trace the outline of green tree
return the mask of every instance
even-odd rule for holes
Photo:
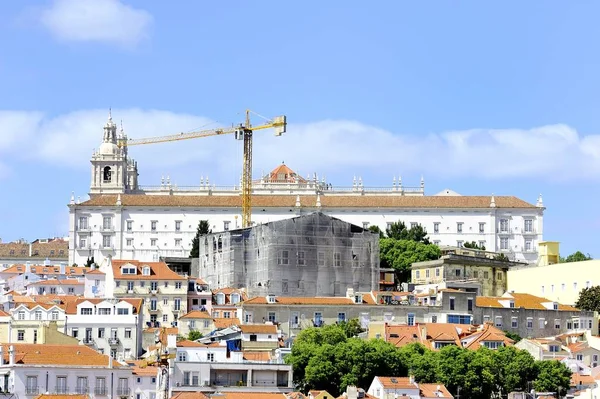
[[[503,253],[499,253],[495,255],[494,259],[499,261],[510,262],[510,259]]]
[[[519,342],[522,338],[517,333],[509,331],[504,331],[505,336],[510,339],[514,341],[515,343]]]
[[[377,233],[379,236],[379,238],[384,238],[384,232],[376,225],[373,225],[369,226],[368,230],[373,233]]]
[[[594,286],[589,288],[585,288],[580,291],[578,299],[575,305],[578,309],[589,311],[600,311],[600,286]]]
[[[200,331],[196,330],[190,330],[188,334],[188,335],[187,339],[191,341],[195,341],[201,338],[202,338],[203,334]]]
[[[189,257],[192,258],[199,258],[199,251],[200,237],[207,234],[210,234],[212,231],[207,220],[201,220],[198,225],[196,234],[192,241],[192,248]]]
[[[355,337],[359,335],[361,333],[365,331],[361,326],[358,320],[359,319],[351,319],[347,321],[339,323],[340,327],[341,326],[345,333],[347,338]]]
[[[403,239],[385,238],[380,240],[380,263],[382,268],[394,268],[399,282],[405,282],[410,280],[410,268],[412,263],[416,262],[439,259],[441,252],[437,245]]]
[[[580,251],[576,251],[576,252],[569,255],[566,258],[560,257],[559,261],[562,263],[578,262],[582,261],[591,260],[593,259],[589,253],[587,255],[583,253]]]
[[[535,360],[529,352],[512,347],[502,347],[497,350],[492,352],[493,356],[494,372],[496,376],[497,386],[497,391],[501,392],[503,397],[509,393],[518,390],[526,391],[528,387],[528,382],[536,379],[536,371]]]
[[[483,245],[479,245],[474,241],[470,241],[472,242],[466,242],[462,245],[466,248],[480,250],[486,250],[486,247]]]
[[[536,378],[533,383],[534,389],[539,392],[557,392],[560,398],[562,397],[570,386],[571,378],[572,373],[567,366],[559,361],[553,360],[548,360],[546,361],[540,361],[536,362],[537,374]]]
[[[409,240],[417,242],[421,242],[425,244],[430,244],[427,234],[426,230],[419,224],[411,228],[407,228],[404,222],[400,221],[391,224],[389,228],[386,231],[387,237],[397,240]]]

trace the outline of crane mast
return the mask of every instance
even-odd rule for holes
[[[130,146],[168,142],[200,138],[233,133],[235,138],[243,141],[242,188],[241,186],[242,202],[242,227],[245,228],[251,226],[252,174],[252,165],[253,131],[271,128],[275,129],[275,135],[279,136],[286,132],[287,123],[286,116],[279,116],[267,121],[267,123],[256,126],[252,126],[250,120],[250,110],[246,110],[245,117],[245,122],[236,127],[226,128],[219,128],[208,130],[201,130],[155,137],[136,139],[128,139],[124,137],[119,138],[118,143],[118,147],[126,147]]]

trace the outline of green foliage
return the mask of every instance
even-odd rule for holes
[[[560,362],[552,359],[551,361],[537,362],[537,377],[533,385],[535,390],[539,392],[557,392],[561,398],[570,386],[571,372],[567,367],[567,366]]]
[[[500,261],[508,262],[511,260],[503,253],[499,253],[495,255],[494,259]]]
[[[191,341],[195,341],[201,338],[202,338],[203,334],[200,331],[196,330],[193,330],[189,331],[187,339]]]
[[[384,232],[376,225],[373,225],[369,226],[368,230],[373,233],[377,233],[379,236],[379,238],[384,238]]]
[[[347,338],[355,337],[359,335],[361,333],[365,331],[361,326],[358,320],[359,319],[352,319],[345,322],[337,323],[341,326],[345,333]]]
[[[589,288],[585,288],[580,291],[578,300],[574,305],[579,309],[589,311],[600,311],[600,286],[594,286]]]
[[[390,227],[386,231],[387,237],[397,240],[408,240],[417,242],[421,242],[425,244],[430,244],[427,234],[426,230],[419,224],[409,229],[402,221],[391,223]]]
[[[199,258],[199,249],[200,237],[204,235],[212,233],[208,220],[201,220],[198,225],[196,234],[192,241],[192,248],[189,257],[192,258]]]
[[[509,331],[504,331],[504,333],[508,338],[513,340],[516,344],[518,342],[523,338],[520,336],[516,333]]]
[[[305,392],[311,389],[324,389],[337,397],[350,384],[368,388],[374,376],[404,376],[413,375],[418,382],[443,383],[455,396],[459,388],[461,397],[476,399],[487,399],[491,397],[505,397],[510,392],[517,390],[529,391],[528,382],[533,381],[537,391],[556,391],[561,387],[568,387],[571,372],[561,363],[554,361],[535,361],[529,353],[512,347],[503,347],[493,351],[483,347],[475,351],[460,348],[453,345],[447,346],[438,351],[433,351],[417,343],[398,348],[380,339],[362,340],[354,337],[346,331],[350,322],[318,328],[310,328],[302,331],[293,345],[291,354],[286,357],[286,362],[293,365],[295,383],[299,389]]]
[[[392,238],[385,238],[380,240],[380,264],[382,268],[394,268],[398,277],[398,281],[403,282],[409,281],[410,277],[410,268],[412,263],[416,262],[439,259],[441,253],[439,247],[436,245],[404,239],[400,240]]]
[[[559,262],[560,263],[580,262],[581,261],[591,260],[593,259],[589,253],[587,255],[583,253],[580,251],[576,251],[576,252],[567,256],[566,258],[560,257]]]
[[[470,241],[472,242],[466,242],[462,245],[466,248],[480,250],[486,250],[486,247],[483,245],[479,246],[475,241]]]

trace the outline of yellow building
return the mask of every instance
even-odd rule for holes
[[[600,284],[600,260],[590,260],[578,262],[558,263],[559,257],[559,242],[540,242],[539,247],[540,257],[536,265],[511,268],[508,273],[508,290],[542,296],[550,300],[565,304],[574,305],[577,301],[581,290]]]

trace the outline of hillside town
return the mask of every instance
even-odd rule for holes
[[[178,188],[167,179],[152,188],[138,185],[138,168],[120,142],[125,135],[108,116],[99,147],[90,160],[92,180],[87,200],[72,194],[69,203],[69,237],[0,243],[0,391],[18,398],[222,399],[429,398],[551,398],[597,395],[600,378],[600,341],[596,284],[600,283],[600,262],[577,254],[562,259],[558,242],[545,240],[543,234],[545,206],[541,195],[532,202],[511,196],[464,196],[450,189],[431,195],[426,194],[424,178],[418,187],[406,187],[399,176],[390,178],[390,187],[370,187],[359,177],[340,187],[315,174],[303,178],[284,163],[252,182],[252,216],[250,225],[241,227],[239,187],[220,187],[203,178],[199,187]]]

